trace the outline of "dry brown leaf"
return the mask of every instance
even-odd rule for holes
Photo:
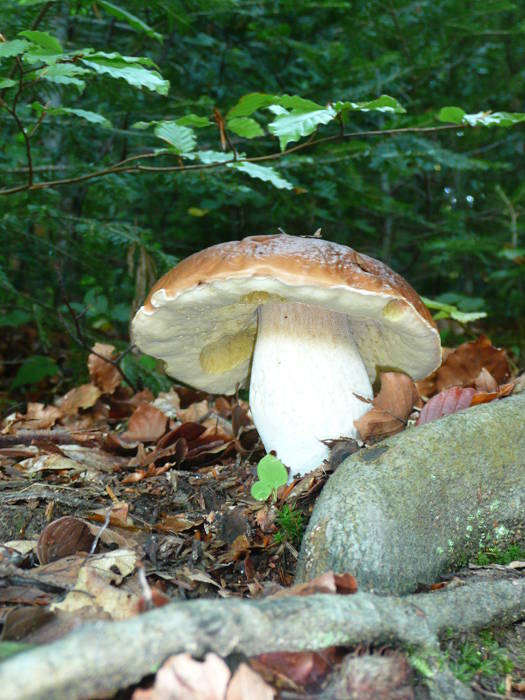
[[[488,337],[482,336],[475,341],[462,344],[448,355],[442,366],[438,369],[436,377],[436,392],[454,386],[464,387],[473,386],[482,369],[486,369],[498,384],[503,383],[510,373],[510,369],[505,351],[494,347]]]
[[[20,416],[21,424],[17,424],[17,429],[21,428],[29,430],[38,430],[51,428],[59,418],[61,418],[63,413],[61,409],[50,405],[47,406],[41,403],[28,402],[26,414]]]
[[[146,691],[135,691],[132,700],[225,700],[226,690],[231,676],[231,672],[225,662],[217,655],[213,653],[207,653],[203,662],[194,660],[188,652],[169,657],[157,673],[153,688]]]
[[[335,647],[328,647],[321,652],[306,651],[302,652],[275,652],[262,654],[250,660],[250,664],[267,680],[279,681],[279,678],[288,680],[297,686],[308,687],[320,684],[335,663],[338,655]]]
[[[393,372],[383,372],[381,376],[381,389],[378,395],[373,399],[373,408],[353,423],[364,442],[374,442],[403,430],[414,405],[419,402],[419,394],[415,385],[411,378],[404,374]]]
[[[81,409],[87,409],[93,407],[101,395],[101,391],[98,387],[91,383],[72,388],[63,398],[60,407],[64,415],[74,415]]]
[[[498,384],[494,378],[484,366],[474,380],[474,388],[480,391],[488,393],[495,392],[498,388]]]
[[[122,376],[116,367],[106,360],[112,359],[115,349],[112,345],[100,343],[96,343],[91,350],[93,351],[88,358],[88,371],[93,382],[104,394],[112,394],[122,381]]]
[[[125,441],[156,442],[166,431],[168,419],[164,413],[150,404],[142,403],[136,409],[128,421],[128,429],[119,437]]]
[[[341,594],[352,594],[358,591],[357,580],[349,573],[337,574],[330,570],[320,575],[313,580],[298,584],[281,590],[270,597],[275,598],[294,596],[303,596],[312,595],[318,593]]]
[[[225,700],[272,700],[276,697],[276,692],[271,686],[266,683],[260,675],[256,673],[245,663],[241,663],[235,672],[228,686]]]
[[[206,400],[203,400],[198,402],[193,403],[185,409],[181,409],[177,412],[177,416],[180,421],[184,423],[189,422],[199,423],[210,414],[210,409]]]
[[[95,537],[91,534],[88,523],[81,519],[69,516],[65,516],[48,524],[41,533],[37,546],[37,554],[41,564],[45,564],[79,552],[89,552]]]

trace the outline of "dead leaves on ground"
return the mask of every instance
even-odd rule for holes
[[[373,400],[371,410],[354,423],[364,442],[371,444],[403,430],[410,419],[421,425],[466,408],[499,399],[521,390],[521,378],[511,379],[512,369],[505,351],[494,347],[485,335],[474,341],[465,343],[454,350],[444,350],[442,366],[426,379],[415,384],[404,374],[392,372],[381,373],[381,390]],[[428,399],[424,407],[421,397]],[[419,415],[416,410],[422,409]]]

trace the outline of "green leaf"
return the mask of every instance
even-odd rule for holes
[[[465,111],[458,107],[452,106],[442,108],[437,116],[437,119],[442,122],[448,122],[456,124],[461,124],[462,120],[465,115]]]
[[[423,301],[428,308],[433,310],[437,310],[438,312],[434,318],[438,320],[441,319],[450,318],[464,324],[478,320],[487,317],[487,312],[463,312],[453,305],[440,302],[423,297],[422,298]]]
[[[199,116],[191,113],[175,120],[176,123],[181,126],[185,126],[197,128],[202,128],[207,127],[212,125],[212,122],[206,117]]]
[[[6,89],[13,86],[17,84],[17,82],[11,79],[7,78],[0,78],[0,89]]]
[[[197,151],[196,154],[201,162],[205,164],[220,163],[225,163],[233,160],[235,154],[218,151],[208,150],[210,151]]]
[[[460,108],[456,107],[443,107],[437,116],[438,120],[444,122],[450,122],[456,124],[466,124],[470,126],[485,126],[490,127],[494,126],[509,127],[521,122],[525,122],[525,113],[495,112],[486,111],[473,114],[468,114]]]
[[[179,125],[173,121],[160,122],[155,128],[154,132],[157,137],[167,142],[179,154],[193,151],[196,143],[196,137],[192,129]]]
[[[288,473],[282,462],[276,457],[271,454],[266,454],[259,462],[257,468],[257,473],[259,480],[269,485],[275,489],[287,483],[288,479]]]
[[[47,66],[37,71],[37,74],[47,81],[57,84],[70,84],[76,86],[81,92],[85,87],[85,82],[75,76],[89,73],[89,71],[82,67],[72,63],[58,63],[53,65]]]
[[[274,168],[267,166],[262,166],[254,163],[242,162],[234,162],[228,163],[227,167],[238,170],[245,173],[251,177],[257,179],[271,183],[275,187],[279,189],[293,189],[293,185],[282,177]]]
[[[34,355],[24,362],[19,369],[10,387],[12,389],[28,384],[35,384],[47,377],[53,376],[59,372],[59,369],[54,361],[50,358],[46,356]]]
[[[350,111],[360,111],[365,112],[372,111],[376,111],[392,113],[406,113],[406,109],[394,98],[388,95],[381,95],[379,98],[365,102],[338,101],[332,107],[338,112],[343,113]]]
[[[264,135],[264,132],[260,125],[253,119],[246,117],[236,117],[227,121],[227,128],[234,133],[241,137],[249,139]]]
[[[60,54],[64,52],[61,44],[57,39],[46,32],[33,30],[25,30],[18,33],[19,35],[25,37],[32,43],[49,52]]]
[[[162,35],[157,32],[139,18],[126,10],[105,0],[97,0],[97,4],[104,8],[109,14],[127,23],[134,29],[144,33],[148,36],[161,42],[163,39]]]
[[[168,80],[164,80],[158,71],[147,69],[144,65],[153,65],[149,59],[123,56],[117,53],[108,54],[103,52],[96,53],[89,53],[81,59],[82,63],[97,73],[104,74],[116,79],[122,79],[132,86],[140,88],[144,88],[162,95],[167,95],[170,85]]]
[[[21,642],[13,641],[6,641],[0,641],[0,662],[16,654],[32,649],[34,645]]]
[[[262,93],[250,93],[242,97],[237,104],[228,111],[227,116],[228,120],[238,117],[242,117],[249,116],[258,110],[269,106],[277,102],[279,98],[274,95]]]
[[[279,138],[281,150],[286,150],[288,143],[299,140],[302,137],[310,135],[320,124],[325,124],[331,121],[336,117],[337,113],[331,106],[325,109],[321,108],[314,111],[301,111],[294,108],[290,113],[278,115],[275,120],[268,125],[268,128],[271,133]]]
[[[3,42],[0,42],[0,58],[6,58],[15,56],[23,53],[31,46],[28,42],[24,40],[15,39],[15,40]]]
[[[256,500],[263,501],[267,500],[271,494],[273,490],[271,486],[261,481],[257,481],[252,484],[251,489],[251,493],[252,497]]]
[[[0,327],[17,327],[24,324],[28,323],[33,317],[27,312],[20,309],[16,309],[11,312],[7,314],[0,315]]]
[[[89,122],[99,124],[105,127],[111,127],[111,122],[103,116],[95,112],[77,108],[59,107],[45,107],[39,103],[35,102],[30,106],[40,115],[44,112],[51,116],[69,116],[69,115],[81,118]]]

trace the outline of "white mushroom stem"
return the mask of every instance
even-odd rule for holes
[[[357,436],[354,421],[370,409],[370,405],[359,399],[356,395],[371,399],[374,394],[362,359],[352,336],[347,316],[320,308],[294,302],[290,303],[267,303],[259,308],[258,329],[251,373],[250,404],[254,421],[266,450],[274,450],[281,461],[290,468],[292,476],[310,471],[320,465],[330,452],[321,440]]]

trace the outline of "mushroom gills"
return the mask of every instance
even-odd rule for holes
[[[305,473],[319,466],[329,454],[329,450],[322,440],[358,436],[353,422],[369,410],[373,393],[369,377],[358,349],[352,337],[350,322],[346,315],[322,308],[294,302],[264,304],[258,308],[258,328],[252,365],[250,387],[250,405],[255,425],[267,451],[275,451],[279,459],[291,469],[291,476]]]

